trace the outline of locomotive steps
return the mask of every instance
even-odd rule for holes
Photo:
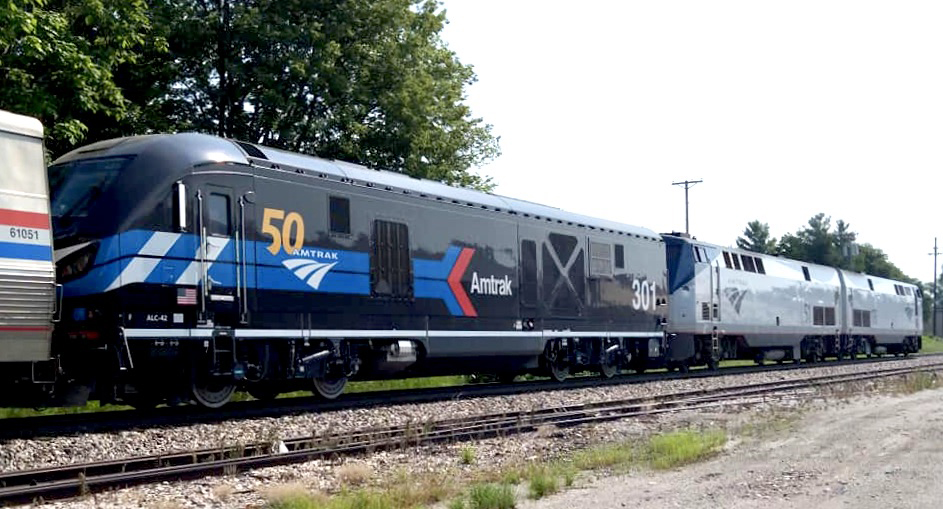
[[[368,428],[359,431],[304,437],[272,443],[259,443],[245,446],[197,450],[174,454],[144,457],[0,474],[0,501],[24,501],[40,497],[69,497],[109,487],[234,473],[260,467],[291,463],[339,455],[361,454],[381,450],[436,443],[465,441],[530,432],[544,426],[567,427],[683,410],[716,409],[794,397],[821,387],[917,373],[943,370],[943,361],[929,364],[878,369],[860,373],[828,374],[800,379],[679,392],[654,396],[522,411],[411,423],[400,426]]]

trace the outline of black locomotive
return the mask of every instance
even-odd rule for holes
[[[505,377],[536,371],[562,380],[572,371],[595,370],[608,377],[623,368],[641,369],[665,363],[667,301],[664,244],[659,235],[646,229],[572,214],[554,208],[363,167],[200,134],[134,136],[101,142],[72,151],[54,162],[50,169],[54,239],[59,281],[65,289],[61,323],[56,328],[53,345],[68,383],[98,398],[147,405],[183,397],[213,408],[226,403],[239,388],[263,399],[303,386],[328,399],[338,396],[348,379],[490,372]]]

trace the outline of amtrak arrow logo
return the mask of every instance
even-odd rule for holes
[[[293,258],[282,261],[282,264],[288,269],[293,271],[294,275],[316,290],[318,289],[323,279],[327,274],[338,262],[327,263],[309,259],[301,258]]]
[[[477,312],[471,302],[467,293],[462,285],[461,280],[470,262],[475,251],[473,248],[462,248],[455,264],[448,275],[447,282],[461,309],[465,316],[473,317],[477,317]]]
[[[740,314],[741,305],[744,298],[748,292],[748,290],[743,290],[735,288],[729,287],[724,289],[724,292],[727,298],[733,306],[737,313]]]

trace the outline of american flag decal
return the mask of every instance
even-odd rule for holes
[[[192,288],[177,288],[177,305],[197,305],[196,296],[196,289]]]

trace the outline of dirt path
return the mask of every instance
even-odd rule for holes
[[[518,505],[523,509],[692,508],[841,508],[870,509],[943,507],[943,390],[929,390],[898,397],[885,396],[862,399],[833,408],[809,413],[790,429],[759,440],[748,440],[732,446],[721,456],[708,462],[668,472],[643,473],[600,479],[588,486],[571,490],[539,501],[528,501]]]

